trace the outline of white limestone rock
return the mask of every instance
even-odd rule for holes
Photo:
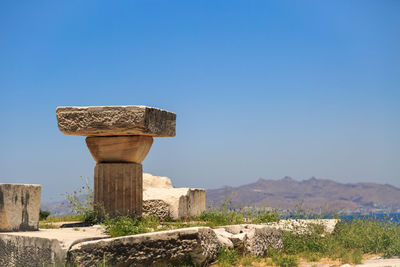
[[[105,238],[110,237],[104,233],[104,227],[99,225],[94,226],[74,228],[42,229],[38,231],[12,232],[0,233],[0,266],[14,267],[61,266],[71,266],[66,263],[67,258],[67,254],[71,246],[81,242]]]
[[[315,226],[314,225],[322,227],[324,231],[324,234],[332,234],[336,226],[340,221],[340,219],[288,219],[286,220],[280,220],[279,222],[275,222],[267,223],[270,227],[272,227],[286,231],[291,231],[295,232],[299,234],[305,234],[309,232],[311,227]]]
[[[218,229],[213,229],[217,237],[219,244],[220,242],[221,247],[226,247],[230,249],[234,248],[234,245],[232,241],[231,240],[233,235],[230,233],[229,233],[222,228],[216,228]]]
[[[205,189],[179,188],[149,188],[143,192],[143,201],[154,200],[161,200],[168,204],[170,211],[169,211],[171,219],[180,219],[186,217],[191,217],[199,215],[205,210]]]
[[[0,184],[0,232],[19,231],[31,231],[38,230],[39,217],[41,198],[41,185],[23,184]]]
[[[156,176],[153,175],[148,173],[143,173],[143,191],[145,191],[150,188],[173,188],[171,180],[168,177]]]
[[[232,243],[234,248],[243,248],[245,252],[254,256],[264,256],[268,249],[273,248],[278,250],[282,249],[283,245],[282,236],[282,231],[279,229],[265,225],[241,224],[243,225],[234,225],[224,226],[213,230],[217,236],[227,237]]]
[[[205,191],[204,189],[187,188],[173,188],[171,181],[168,177],[154,176],[145,172],[143,175],[143,196],[144,210],[146,215],[153,214],[160,217],[159,214],[166,215],[165,207],[168,207],[168,216],[174,219],[178,219],[200,215],[206,208]],[[163,201],[158,205],[154,205],[155,201]]]
[[[72,264],[82,264],[85,266],[95,266],[100,262],[101,264],[105,258],[110,266],[165,266],[169,265],[174,266],[180,266],[188,260],[191,260],[197,266],[204,266],[214,260],[220,247],[215,234],[213,230],[207,227],[193,227],[188,228],[142,234],[113,238],[109,238],[96,241],[83,242],[72,246],[68,254],[68,261]]]

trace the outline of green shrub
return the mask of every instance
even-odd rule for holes
[[[338,223],[333,234],[324,233],[321,226],[310,225],[306,232],[301,234],[294,232],[285,231],[282,236],[284,246],[283,253],[294,255],[301,254],[310,260],[310,255],[316,255],[320,256],[324,255],[333,258],[340,258],[342,262],[352,263],[361,261],[363,253],[383,254],[386,257],[400,256],[400,225],[389,220],[375,218],[367,219],[356,219],[351,221]]]
[[[361,264],[363,256],[363,254],[361,250],[357,249],[353,250],[351,257],[351,263],[356,264]]]
[[[278,221],[278,215],[277,211],[272,211],[261,209],[237,207],[233,205],[231,200],[227,199],[219,206],[213,207],[209,207],[206,211],[202,212],[196,219],[206,222],[208,226],[212,227],[217,226],[233,224],[252,223],[261,223],[274,222]]]
[[[41,221],[44,220],[46,220],[49,215],[50,215],[50,211],[40,209],[39,218]]]
[[[279,254],[272,258],[272,259],[276,266],[285,267],[294,267],[298,266],[298,260],[296,256],[290,255],[285,255]]]
[[[120,216],[115,218],[110,219],[106,219],[105,224],[106,230],[105,228],[106,233],[113,237],[138,234],[150,232],[154,231],[161,224],[156,216],[138,217]]]
[[[220,266],[223,267],[231,266],[236,264],[238,260],[238,254],[236,250],[234,249],[230,250],[229,248],[225,247],[222,248],[221,247],[217,256],[217,260]]]
[[[306,260],[313,262],[319,261],[322,257],[322,254],[318,252],[307,252],[302,255],[304,256]]]

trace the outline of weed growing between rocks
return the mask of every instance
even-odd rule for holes
[[[207,226],[213,227],[218,226],[229,225],[234,224],[253,223],[258,224],[271,222],[275,222],[279,220],[279,216],[276,210],[271,211],[260,208],[252,208],[236,207],[232,205],[232,201],[230,199],[226,199],[222,205],[214,207],[210,207],[205,211],[200,214],[197,218],[200,222],[201,221],[207,222]]]
[[[221,247],[217,256],[217,260],[218,264],[222,267],[226,267],[231,266],[237,264],[239,256],[237,251],[235,249],[231,249],[231,250],[225,247],[222,248]]]
[[[152,232],[160,226],[160,222],[158,218],[154,216],[140,217],[119,216],[115,218],[110,219],[106,219],[104,223],[106,233],[113,237],[123,236],[130,235]]]
[[[91,181],[87,177],[85,180],[85,185],[80,188],[81,189],[76,190],[72,193],[65,193],[65,199],[69,208],[72,210],[73,214],[78,216],[82,221],[94,223],[96,220],[94,205],[94,194]]]

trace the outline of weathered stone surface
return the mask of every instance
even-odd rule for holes
[[[143,198],[142,191],[142,165],[135,163],[98,163],[95,168],[94,183],[94,197],[95,207],[100,215],[103,210],[112,217],[123,215],[131,215],[129,216],[141,215]]]
[[[143,175],[143,198],[144,202],[153,203],[150,201],[159,200],[163,202],[162,206],[167,206],[169,209],[168,213],[171,218],[176,219],[180,219],[186,217],[196,216],[205,210],[205,189],[183,188],[173,188],[171,180],[167,177],[154,176],[145,172]],[[159,214],[161,213],[155,206],[151,210]]]
[[[222,228],[216,228],[218,229],[213,229],[217,236],[217,238],[221,246],[222,247],[226,247],[230,249],[234,248],[234,245],[232,241],[232,234],[226,231]]]
[[[169,212],[172,219],[179,219],[187,217],[191,217],[199,215],[203,211],[205,210],[205,189],[180,188],[147,188],[147,190],[143,191],[143,201],[152,200],[161,200],[169,205]]]
[[[85,242],[73,246],[68,254],[68,258],[69,262],[86,266],[96,266],[96,263],[102,263],[104,258],[113,266],[161,266],[181,264],[189,260],[199,265],[203,265],[215,258],[220,247],[215,234],[212,229],[205,227],[194,227],[190,228],[143,234]]]
[[[322,227],[323,232],[325,232],[325,234],[330,234],[334,231],[335,227],[340,221],[340,219],[289,219],[287,220],[281,220],[278,222],[272,222],[267,224],[268,226],[276,228],[282,230],[287,231],[291,231],[295,232],[299,234],[304,234],[308,232],[313,225],[316,225]]]
[[[109,237],[103,233],[103,228],[99,226],[94,226],[92,227],[83,227],[78,230],[70,228],[54,229],[42,229],[38,231],[24,232],[20,232],[0,233],[0,266],[18,267],[23,266],[29,267],[46,266],[53,264],[61,264],[55,266],[64,266],[68,251],[72,245],[80,242],[104,238]]]
[[[299,234],[307,234],[311,228],[308,227],[316,225],[323,228],[323,234],[330,234],[333,232],[336,225],[340,220],[334,219],[326,219],[294,220],[290,219],[288,220],[281,220],[278,222],[273,222],[259,225],[253,224],[229,225],[220,227],[214,230],[217,236],[221,246],[226,245],[230,247],[229,242],[226,242],[226,238],[230,240],[235,248],[244,248],[244,252],[257,256],[263,256],[269,248],[281,249],[283,245],[282,238],[282,231],[290,231]]]
[[[144,200],[143,202],[142,211],[142,215],[145,216],[154,215],[161,219],[172,217],[170,215],[170,207],[167,203],[162,200],[154,199],[156,200]]]
[[[30,231],[38,229],[39,216],[41,197],[41,185],[21,184],[0,184],[0,232],[9,231]]]
[[[250,228],[250,231],[246,235],[244,239],[244,244],[245,252],[257,256],[264,256],[268,250],[268,249],[272,248],[280,251],[283,247],[282,235],[282,231],[278,229],[273,228],[259,225],[255,225],[255,227]]]
[[[173,188],[171,181],[168,177],[156,176],[153,175],[148,173],[143,173],[143,189],[144,191],[148,189],[149,188]]]
[[[102,136],[98,137],[94,136],[86,138],[86,142],[90,152],[94,160],[98,163],[140,163],[144,160],[148,153],[151,147],[153,142],[153,138],[149,136],[142,136],[138,135],[136,136]]]
[[[141,106],[94,106],[92,107],[58,107],[56,111],[57,114],[58,126],[61,132],[68,135],[93,136],[135,135],[144,135],[158,137],[171,137],[175,136],[176,118],[177,114],[156,108]]]
[[[224,245],[223,244],[224,239],[229,239],[232,243],[233,247],[238,248],[244,249],[244,252],[256,256],[264,256],[268,249],[273,248],[279,250],[283,248],[282,234],[282,230],[266,225],[260,225],[246,224],[244,225],[234,225],[221,227],[213,230],[219,238],[217,239],[220,241],[220,245]]]

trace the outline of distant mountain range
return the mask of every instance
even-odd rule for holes
[[[349,184],[340,183],[328,180],[312,178],[307,180],[297,181],[289,177],[278,180],[267,180],[260,178],[257,182],[237,187],[226,186],[219,189],[212,189],[206,191],[207,204],[211,202],[215,205],[220,205],[227,199],[231,200],[234,205],[243,206],[269,207],[284,210],[294,210],[300,206],[304,209],[315,211],[331,211],[362,212],[400,212],[400,189],[388,184],[363,183]]]
[[[312,178],[307,180],[298,181],[288,177],[278,180],[267,180],[260,178],[257,182],[235,187],[225,186],[218,189],[210,189],[206,191],[206,200],[208,205],[212,202],[213,206],[220,205],[226,200],[230,200],[235,206],[242,207],[246,206],[267,207],[275,209],[292,211],[300,207],[304,209],[316,212],[325,211],[344,211],[349,213],[356,212],[400,212],[400,189],[388,184],[365,183],[347,184],[340,183],[329,180]],[[52,215],[67,215],[72,212],[68,207],[68,203],[64,201],[57,202],[46,202],[42,203],[42,209],[50,210]]]

